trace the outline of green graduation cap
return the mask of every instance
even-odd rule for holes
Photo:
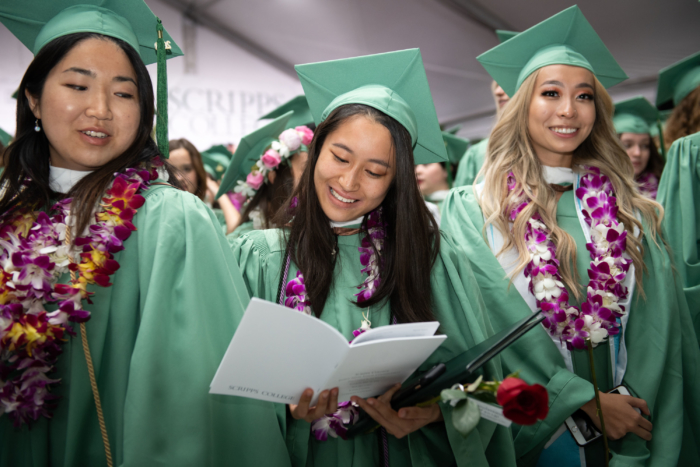
[[[470,141],[445,131],[443,131],[442,135],[448,158],[450,164],[457,165],[466,152],[470,144]]]
[[[497,30],[495,31],[500,43],[503,43],[519,34],[520,33],[513,31],[501,30]]]
[[[651,128],[655,126],[659,118],[659,114],[656,108],[644,97],[638,96],[615,104],[615,110],[613,119],[613,123],[617,133],[650,134]]]
[[[182,51],[163,28],[161,22],[142,0],[24,0],[0,3],[0,21],[27,47],[36,55],[44,46],[56,38],[75,33],[86,32],[96,33],[123,40],[137,51],[145,64],[158,63],[157,116],[156,131],[159,149],[164,156],[168,158],[167,115],[167,76],[165,59],[183,55]],[[156,44],[163,44],[160,48]]]
[[[19,90],[18,88],[11,96],[13,99],[17,99],[18,98],[18,94]]]
[[[448,156],[448,162],[446,165],[446,169],[448,176],[448,185],[452,188],[454,177],[452,169],[452,166],[457,166],[470,144],[469,140],[457,136],[447,131],[443,131],[442,134],[446,151]]]
[[[157,19],[146,4],[141,0],[24,0],[13,2],[4,2],[0,7],[0,21],[27,47],[36,55],[44,45],[61,36],[81,32],[94,32],[123,40],[132,46],[140,55],[145,64],[155,63],[157,58],[155,44],[158,38],[156,30]],[[163,39],[170,42],[171,48],[168,57],[181,56],[182,52],[167,32],[163,31]]]
[[[659,109],[664,110],[672,108],[677,105],[689,94],[700,85],[700,51],[660,71],[657,88],[656,104]]]
[[[230,164],[233,156],[224,145],[216,145],[201,153],[203,163],[205,170],[215,181],[219,181],[222,177]]]
[[[363,104],[377,109],[395,119],[409,131],[414,149],[414,159],[416,164],[423,164],[446,161],[447,157],[435,109],[419,49],[406,50],[295,66],[316,124],[321,124],[335,108],[348,104]]]
[[[492,77],[511,98],[518,89],[524,80],[535,71],[546,66],[559,64],[583,67],[593,72],[599,81],[607,88],[626,80],[627,76],[615,60],[605,45],[577,6],[572,6],[484,53],[477,58]]]
[[[314,119],[306,99],[305,95],[300,95],[295,97],[258,119],[259,120],[276,118],[290,111],[294,112],[287,124],[287,128],[294,128],[298,126],[303,126],[314,122]]]
[[[457,125],[453,127],[443,131],[443,133],[446,132],[453,135],[456,135],[462,127],[462,125]]]
[[[284,130],[288,128],[288,122],[293,112],[290,111],[272,121],[266,125],[250,133],[242,138],[237,147],[232,160],[223,177],[216,199],[233,190],[239,180],[245,180],[255,164],[259,161],[265,150],[273,141],[277,140],[279,136]]]
[[[5,147],[7,147],[12,139],[12,135],[11,135],[0,128],[0,144]]]

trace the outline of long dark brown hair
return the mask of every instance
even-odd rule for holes
[[[194,145],[188,140],[184,138],[173,140],[169,140],[169,152],[178,149],[185,149],[190,156],[191,163],[197,176],[197,186],[195,190],[194,195],[204,200],[207,188],[207,174],[204,168],[201,155]],[[177,173],[177,169],[173,170]]]
[[[276,214],[285,204],[290,197],[294,188],[294,180],[290,160],[290,164],[281,164],[279,168],[275,170],[275,178],[273,183],[264,183],[251,200],[247,204],[243,212],[240,223],[248,222],[250,219],[250,214],[254,209],[259,208],[263,216],[263,227],[267,229],[276,227],[273,220]]]
[[[338,255],[331,254],[338,243],[317,196],[314,181],[314,173],[321,150],[327,137],[349,119],[358,116],[366,117],[386,127],[392,136],[395,155],[396,173],[385,198],[380,206],[383,220],[386,225],[386,238],[382,252],[375,251],[381,258],[380,284],[371,299],[357,306],[365,308],[389,300],[392,317],[401,323],[435,320],[432,308],[430,286],[431,271],[440,247],[439,231],[421,196],[415,177],[411,139],[407,130],[394,119],[371,107],[359,104],[349,104],[337,108],[317,128],[310,146],[307,165],[299,183],[293,194],[297,199],[297,207],[289,210],[289,202],[278,213],[275,220],[277,225],[292,225],[285,235],[289,254],[304,276],[307,294],[316,317],[322,314],[334,277],[334,270]],[[366,216],[361,227],[361,235],[367,235]]]
[[[115,173],[151,160],[160,154],[155,143],[151,138],[154,113],[154,95],[150,77],[141,57],[132,47],[122,40],[94,33],[76,33],[56,38],[41,49],[29,66],[23,77],[18,91],[16,136],[5,152],[6,167],[0,179],[0,185],[5,189],[0,200],[0,215],[17,205],[32,209],[49,208],[51,202],[56,200],[57,196],[49,187],[49,143],[44,131],[34,132],[35,119],[24,91],[39,99],[42,95],[46,79],[53,68],[81,41],[91,38],[114,41],[127,56],[136,74],[140,119],[135,139],[125,152],[88,175],[75,185],[67,195],[73,198],[71,210],[75,217],[77,232],[82,232],[91,221],[92,210],[113,178]],[[177,186],[177,181],[171,176],[170,183]],[[170,167],[166,162],[165,168],[172,174]]]
[[[664,143],[667,149],[671,146],[673,142],[680,138],[696,133],[700,131],[700,85],[690,93],[676,106],[666,122],[664,132]]]

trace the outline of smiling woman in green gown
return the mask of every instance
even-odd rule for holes
[[[251,296],[278,302],[316,316],[340,331],[349,341],[364,329],[398,323],[438,320],[447,340],[422,366],[423,370],[452,357],[485,339],[491,331],[469,262],[448,236],[439,233],[415,183],[414,164],[446,161],[445,151],[419,50],[415,49],[357,58],[296,66],[317,125],[309,150],[309,163],[294,194],[296,198],[277,222],[289,228],[251,232],[238,239],[233,248]],[[345,427],[331,424],[333,413],[342,419],[357,410],[350,404],[337,404],[337,387],[321,392],[317,407],[308,407],[313,393],[307,389],[298,405],[288,407],[286,441],[294,466],[370,466],[515,465],[509,430],[485,420],[465,439],[453,429],[450,404],[392,410],[387,402],[397,387],[379,397],[366,400],[351,398],[377,421],[383,429],[348,440],[341,440]],[[496,359],[486,366],[488,378],[502,378]]]
[[[0,20],[36,54],[21,82],[17,110],[17,140],[8,147],[6,169],[0,181],[4,189],[0,202],[0,452],[1,466],[100,466],[105,465],[222,466],[234,459],[241,465],[288,466],[289,459],[284,442],[284,413],[271,404],[208,395],[209,384],[249,299],[237,265],[211,211],[196,197],[167,183],[169,166],[151,138],[154,94],[146,64],[156,61],[157,20],[142,1],[117,1],[94,6],[76,2],[16,2],[0,6]],[[164,31],[173,57],[182,54]],[[71,326],[80,336],[69,336]]]
[[[546,325],[528,334],[502,353],[504,372],[520,369],[522,377],[546,386],[550,396],[550,410],[546,421],[512,430],[519,465],[604,465],[601,440],[580,449],[562,423],[580,407],[598,424],[591,374],[584,338],[591,338],[601,402],[612,453],[611,465],[677,465],[681,456],[696,457],[700,409],[697,390],[700,359],[687,307],[661,237],[659,204],[643,197],[634,189],[631,162],[619,142],[611,121],[612,102],[605,89],[627,78],[578,8],[573,6],[480,56],[479,61],[512,98],[490,136],[482,184],[453,190],[445,202],[442,227],[453,236],[470,258],[495,330],[540,308],[548,317]],[[632,396],[603,393],[621,384],[627,387]]]

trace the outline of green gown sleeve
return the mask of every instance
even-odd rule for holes
[[[230,244],[233,245],[234,242],[241,236],[249,232],[254,230],[254,224],[252,220],[240,224],[233,232],[225,236]]]
[[[700,132],[675,141],[668,152],[664,169],[658,189],[657,201],[663,205],[665,212],[663,223],[665,236],[674,253],[675,264],[680,275],[696,333],[700,337],[700,138]]]
[[[485,155],[488,143],[488,138],[487,138],[470,147],[460,161],[453,186],[456,187],[472,185],[476,181],[476,176],[483,165],[485,159]]]
[[[572,413],[594,397],[593,385],[568,370],[562,356],[543,327],[538,326],[501,353],[504,375],[520,370],[520,376],[529,384],[539,383],[547,388],[550,400],[549,414],[546,419],[531,426],[513,427],[516,453],[519,458],[528,454],[530,450],[542,446]],[[482,235],[483,217],[472,187],[455,188],[448,196],[443,207],[444,215],[442,229],[453,235],[458,245],[462,247],[470,261],[488,311],[488,316],[496,331],[533,313],[513,285],[509,287],[505,273]]]
[[[125,243],[125,249],[114,256],[121,268],[112,276],[113,285],[107,288],[93,287],[93,303],[84,305],[93,314],[86,326],[115,466],[153,466],[288,465],[289,461],[284,442],[284,412],[278,413],[273,404],[232,397],[209,394],[209,386],[249,299],[238,268],[213,213],[193,195],[166,186],[153,186],[145,194],[146,201],[133,219],[137,229]],[[78,337],[66,341],[55,376],[63,381],[54,392],[61,398],[52,420],[39,420],[30,431],[13,429],[7,417],[0,419],[0,466],[88,466],[105,465],[104,450],[81,343]]]
[[[431,284],[436,317],[441,323],[440,330],[449,337],[437,351],[421,366],[420,371],[428,369],[438,362],[450,358],[483,340],[492,332],[469,262],[448,236],[443,235],[440,255],[433,269]],[[415,465],[426,466],[456,465],[460,466],[515,465],[515,456],[509,430],[485,420],[481,421],[476,430],[465,439],[452,428],[451,408],[442,406],[445,423],[432,424],[401,439],[389,436],[391,466]],[[309,423],[289,418],[287,425],[287,445],[294,466],[362,466],[379,465],[380,455],[376,433],[346,441],[331,438],[324,442],[318,442],[311,436]],[[279,229],[250,232],[234,242],[233,249],[250,294],[273,302],[276,297],[284,254]],[[358,244],[348,245],[343,242],[353,242],[349,237],[339,237],[339,254],[343,261],[355,261],[339,269],[321,319],[333,325],[345,335],[351,335],[352,329],[359,327],[359,311],[352,301],[355,285],[362,281],[359,264]],[[388,305],[374,312],[373,326],[389,324]],[[495,359],[486,366],[487,377],[502,378],[499,361]],[[296,273],[296,267],[291,264],[288,278],[292,278]]]

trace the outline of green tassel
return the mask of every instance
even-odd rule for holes
[[[156,124],[156,139],[159,150],[164,158],[169,158],[168,121],[168,103],[167,80],[166,50],[165,43],[163,39],[163,27],[160,18],[157,18],[157,25],[157,80],[156,113],[157,117]]]
[[[660,154],[661,156],[665,161],[666,157],[666,153],[663,134],[663,126],[660,120],[656,120],[658,121],[656,122],[659,132],[659,136]]]

